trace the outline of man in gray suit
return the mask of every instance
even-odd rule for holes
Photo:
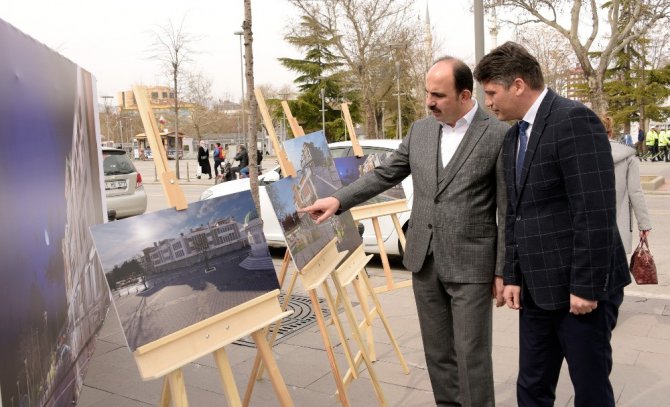
[[[413,209],[407,232],[407,245],[403,263],[412,272],[414,292],[419,318],[426,360],[436,403],[440,406],[494,406],[494,396],[491,352],[492,344],[492,291],[498,306],[502,305],[502,287],[504,220],[506,197],[502,163],[501,146],[508,126],[487,113],[472,99],[473,79],[470,69],[459,59],[444,57],[434,62],[426,78],[426,102],[433,116],[416,121],[399,147],[383,165],[348,186],[302,210],[320,223],[337,212],[346,210],[401,182],[408,175],[413,174],[414,186]]]

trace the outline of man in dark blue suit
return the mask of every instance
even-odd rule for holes
[[[483,85],[487,104],[501,120],[519,120],[508,132],[502,147],[508,201],[506,217],[504,284],[504,298],[510,308],[520,310],[520,362],[517,384],[517,401],[520,406],[552,406],[555,399],[555,391],[563,359],[567,361],[575,393],[575,406],[615,406],[613,392],[609,377],[612,366],[611,332],[615,326],[624,286],[630,283],[626,257],[616,224],[615,183],[613,162],[605,128],[595,113],[580,103],[559,96],[545,86],[539,62],[520,45],[508,42],[493,50],[481,60],[474,72],[475,79]]]

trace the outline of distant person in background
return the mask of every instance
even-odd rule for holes
[[[200,179],[202,175],[206,174],[209,175],[209,179],[212,179],[212,175],[211,168],[209,160],[209,152],[204,142],[202,142],[199,148],[198,155],[198,163],[201,169],[201,174],[196,178]]]
[[[239,151],[234,158],[234,160],[239,161],[239,165],[231,169],[233,177],[234,178],[236,173],[239,173],[241,178],[248,176],[248,171],[249,159],[247,150],[245,146],[241,145]]]
[[[634,159],[635,149],[618,142],[612,138],[611,124],[611,118],[606,117],[602,120],[609,136],[614,164],[616,191],[617,225],[626,252],[629,257],[633,249],[632,235],[633,229],[632,213],[634,212],[638,227],[640,238],[648,236],[652,226],[640,182],[639,171],[639,161]]]
[[[668,150],[670,142],[670,130],[661,130],[658,134],[658,146],[659,150],[658,155],[658,161],[663,161],[668,162]]]
[[[221,164],[225,158],[225,150],[222,148],[221,143],[217,142],[215,145],[215,148],[213,153],[214,163],[214,168],[215,176],[217,176],[219,172]]]
[[[638,131],[638,134],[636,146],[637,155],[638,157],[642,157],[645,153],[645,134],[644,129],[641,124],[640,127]]]
[[[658,135],[656,127],[652,125],[652,128],[647,132],[646,139],[646,144],[648,153],[643,159],[649,158],[652,162],[656,160],[656,156],[658,152]]]

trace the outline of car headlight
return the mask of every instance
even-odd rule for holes
[[[211,190],[207,190],[203,192],[200,197],[200,200],[205,200],[210,198],[211,196],[212,198],[213,193]]]

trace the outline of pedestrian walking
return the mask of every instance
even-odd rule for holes
[[[201,170],[201,175],[198,175],[197,178],[200,179],[202,175],[207,174],[209,177],[209,179],[212,179],[212,174],[211,167],[209,159],[209,151],[204,142],[201,142],[198,152],[198,164]]]

